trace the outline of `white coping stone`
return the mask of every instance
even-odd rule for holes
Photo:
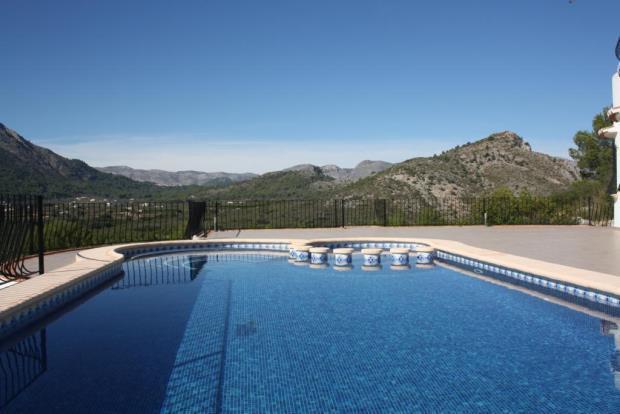
[[[407,254],[411,251],[410,250],[409,248],[391,248],[390,251],[390,253],[397,254]]]
[[[425,253],[433,253],[435,249],[433,247],[429,246],[420,246],[416,248],[416,252]]]
[[[382,254],[383,250],[384,249],[372,248],[365,248],[367,249],[362,249],[362,254],[371,255],[378,255]]]
[[[312,253],[320,253],[320,254],[329,252],[329,248],[325,247],[313,247],[308,250]]]
[[[348,255],[353,253],[355,249],[351,248],[337,248],[333,249],[333,251],[334,254]]]
[[[293,248],[297,251],[309,252],[311,248],[311,246],[303,246],[299,245],[301,246],[296,246]]]

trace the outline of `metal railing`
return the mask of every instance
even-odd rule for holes
[[[42,241],[43,227],[42,204],[42,197],[25,195],[0,195],[0,283],[10,279],[25,278],[37,272],[43,273],[43,253],[44,249]],[[26,257],[35,253],[39,255],[38,269],[29,269],[25,263]]]
[[[611,200],[591,199],[564,199],[556,197],[491,197],[423,199],[368,199],[290,200],[200,201],[169,201],[116,203],[94,202],[45,203],[40,196],[0,196],[0,282],[11,279],[27,277],[37,271],[44,271],[43,251],[83,248],[108,244],[186,239],[215,230],[267,229],[272,228],[314,228],[360,226],[478,225],[515,224],[575,224],[608,225],[613,217],[613,206]],[[28,269],[24,260],[30,255],[39,255],[39,269]]]
[[[178,201],[160,202],[102,203],[78,203],[74,202],[60,203],[44,203],[43,208],[45,246],[47,250],[59,250],[119,243],[184,239],[186,235],[189,214],[187,202]]]
[[[546,197],[479,197],[475,198],[446,198],[427,200],[422,198],[410,199],[286,200],[215,201],[206,203],[203,228],[210,230],[264,229],[273,228],[308,228],[364,226],[483,225],[516,224],[572,224],[609,225],[612,219],[613,207],[611,201],[591,199],[566,199]]]

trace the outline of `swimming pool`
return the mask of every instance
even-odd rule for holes
[[[0,403],[7,412],[351,412],[578,412],[617,413],[620,406],[619,358],[613,338],[619,338],[617,319],[594,317],[518,291],[492,284],[443,267],[391,271],[387,265],[375,272],[362,272],[360,256],[354,256],[352,271],[292,266],[283,255],[263,253],[224,253],[208,252],[139,258],[124,263],[124,275],[111,281],[91,297],[2,343],[0,358]]]

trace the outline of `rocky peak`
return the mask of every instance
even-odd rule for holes
[[[519,148],[523,150],[530,151],[532,150],[530,144],[521,137],[515,133],[510,131],[504,131],[492,134],[487,138],[480,141],[485,143],[494,142],[501,146],[508,146],[514,148]]]
[[[13,130],[0,123],[0,144],[7,150],[13,152],[27,150],[31,150],[34,146],[31,142],[27,140]]]

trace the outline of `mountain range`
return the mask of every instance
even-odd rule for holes
[[[258,177],[258,174],[246,173],[207,172],[187,170],[174,172],[155,169],[136,169],[126,166],[95,167],[101,172],[124,176],[133,180],[141,182],[148,182],[163,186],[213,185],[221,186],[238,182],[245,181]],[[312,164],[301,164],[287,168],[281,171],[315,172],[319,170],[325,175],[331,177],[337,182],[353,182],[389,168],[393,164],[383,161],[364,160],[353,168],[344,168],[334,165],[317,166]]]
[[[96,198],[175,199],[197,198],[224,199],[344,198],[365,197],[398,198],[421,197],[429,200],[433,198],[475,196],[485,194],[499,188],[506,188],[516,193],[525,190],[533,194],[546,195],[562,191],[580,177],[574,162],[533,151],[528,143],[516,134],[508,131],[493,134],[483,139],[457,147],[431,157],[418,157],[394,164],[381,161],[363,161],[353,168],[343,168],[333,165],[318,166],[310,164],[297,165],[284,170],[258,175],[253,174],[209,173],[194,171],[169,172],[160,170],[138,170],[127,167],[105,167],[96,169],[79,160],[71,160],[30,142],[16,132],[0,123],[0,193],[39,193],[51,198],[72,198],[78,196],[87,196]]]
[[[190,170],[173,172],[156,169],[136,169],[126,166],[110,166],[106,167],[96,167],[99,171],[116,175],[124,176],[133,180],[141,182],[148,182],[163,186],[178,186],[199,185],[218,184],[223,185],[241,181],[245,181],[258,176],[257,174],[249,173],[204,172]]]
[[[372,175],[390,168],[393,164],[383,161],[364,160],[359,163],[353,168],[342,168],[336,165],[326,165],[319,167],[312,164],[301,164],[282,170],[285,171],[313,172],[319,172],[324,175],[333,178],[336,183],[346,183],[353,182]]]

